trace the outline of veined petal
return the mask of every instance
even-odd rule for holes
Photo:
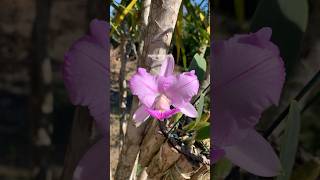
[[[284,64],[281,58],[272,51],[262,45],[257,46],[253,43],[238,42],[239,38],[236,41],[232,39],[227,41],[217,42],[214,47],[213,82],[214,82],[213,91],[214,103],[213,101],[214,112],[213,137],[216,142],[223,143],[218,146],[236,143],[240,136],[230,136],[235,134],[245,135],[248,129],[256,125],[263,111],[270,106],[278,103],[285,78]],[[259,35],[264,39],[269,35]],[[226,126],[226,121],[234,126]],[[264,41],[258,42],[263,43]]]
[[[190,103],[185,103],[184,106],[180,107],[180,106],[176,108],[180,109],[181,112],[187,116],[193,118],[197,117],[198,114],[197,111],[194,106]]]
[[[166,56],[164,62],[162,64],[161,69],[159,75],[160,76],[166,76],[164,77],[172,75],[174,70],[174,59],[172,55],[170,54]]]
[[[108,167],[107,167],[109,160],[108,162],[107,147],[107,139],[108,138],[104,137],[91,147],[85,154],[80,161],[75,170],[73,176],[73,180],[85,180],[92,179],[93,176],[95,180],[103,180],[108,179],[107,175]]]
[[[170,76],[159,76],[157,79],[158,86],[159,92],[164,93],[165,93],[168,88],[169,88],[177,82],[177,77],[172,75]]]
[[[137,95],[140,101],[141,102],[146,106],[149,108],[151,107],[153,103],[159,92],[158,93],[158,88],[157,81],[155,76],[153,76],[146,71],[146,69],[142,68],[138,68],[138,70],[131,78],[129,84],[131,91],[134,95]]]
[[[249,132],[247,137],[241,142],[235,145],[228,147],[224,148],[226,155],[226,157],[230,160],[235,164],[251,173],[259,176],[270,177],[279,175],[281,168],[280,160],[278,158],[270,144],[259,134],[255,130],[251,129]]]
[[[162,112],[162,111],[151,109],[147,109],[147,112],[153,117],[161,121],[165,119],[170,117],[180,111],[178,110],[180,109],[178,109],[174,108],[176,109],[171,109],[167,111]]]
[[[177,75],[176,83],[175,83],[167,89],[165,93],[176,107],[183,107],[186,103],[190,102],[191,98],[198,93],[199,87],[199,82],[196,75],[194,69],[193,71],[187,72]]]
[[[88,106],[90,113],[94,118],[98,127],[104,135],[106,135],[108,114],[107,109],[108,99],[108,93],[109,73],[108,58],[107,54],[108,50],[108,43],[104,45],[99,44],[98,40],[102,42],[108,42],[108,31],[104,31],[108,28],[106,22],[102,21],[94,20],[91,24],[90,34],[76,41],[65,55],[63,67],[63,76],[65,85],[72,103],[76,105]],[[106,33],[97,35],[100,27],[102,31]]]
[[[135,123],[136,127],[140,126],[143,122],[147,120],[149,116],[149,114],[146,109],[146,106],[142,105],[139,107],[138,108],[133,115],[133,119]]]

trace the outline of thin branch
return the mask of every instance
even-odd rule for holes
[[[299,101],[306,95],[309,91],[317,82],[320,78],[320,69],[314,76],[302,89],[294,99],[294,100]],[[272,125],[265,131],[263,135],[265,138],[269,137],[272,133],[278,126],[287,115],[289,111],[289,104],[285,109],[278,117],[275,121],[273,121]]]

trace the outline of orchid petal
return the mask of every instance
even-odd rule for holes
[[[138,108],[133,115],[133,120],[134,120],[136,124],[135,124],[137,127],[141,125],[142,123],[148,119],[149,115],[150,114],[146,111],[146,107],[143,105],[142,105],[139,107]]]
[[[186,103],[189,103],[192,97],[198,93],[199,87],[199,82],[194,70],[193,71],[187,72],[177,75],[176,82],[171,86],[165,92],[167,96],[172,102],[175,106],[179,108],[183,107]]]
[[[218,146],[229,145],[237,142],[240,138],[234,135],[238,134],[242,137],[246,135],[248,130],[254,126],[258,121],[262,112],[268,107],[278,103],[285,78],[284,65],[282,59],[272,51],[262,46],[257,46],[251,43],[239,42],[232,39],[228,41],[217,42],[214,47],[214,58],[215,64],[213,67],[214,76],[212,81],[216,84],[213,86],[214,108],[215,106],[213,115],[215,120],[213,127],[213,137]],[[225,125],[227,120],[229,125]],[[267,37],[267,35],[261,37]]]
[[[278,158],[270,144],[259,134],[255,130],[251,129],[249,132],[247,137],[241,142],[235,145],[224,148],[226,155],[226,157],[230,160],[235,164],[253,174],[266,177],[270,177],[279,175],[281,168],[280,160]]]
[[[151,109],[147,109],[148,113],[153,117],[161,121],[165,119],[170,117],[180,111],[179,110],[179,109],[174,108],[176,109],[171,109],[163,112],[158,110]]]
[[[133,75],[129,82],[130,88],[133,94],[138,96],[139,100],[146,106],[149,108],[152,106],[154,101],[158,94],[158,87],[157,83],[156,78],[157,77],[153,76],[146,71],[146,69],[142,68],[138,68],[138,69],[137,73]]]
[[[106,21],[102,21],[95,19],[90,22],[90,28],[91,34],[96,41],[104,48],[106,49],[108,46],[108,39],[106,39],[106,35],[108,35],[108,25]]]
[[[168,88],[169,88],[177,82],[177,80],[176,76],[159,76],[157,79],[159,92],[164,93],[166,92]]]
[[[170,54],[168,55],[167,55],[161,67],[161,69],[159,75],[160,76],[166,76],[164,77],[172,75],[174,70],[174,59],[172,55]]]
[[[105,137],[100,140],[89,149],[82,158],[76,168],[73,175],[73,180],[85,180],[92,179],[93,175],[95,180],[103,180],[108,179],[107,173],[108,169],[107,164],[108,166],[107,147],[107,138]]]
[[[220,113],[220,112],[224,111],[220,109],[221,107],[217,105],[214,109],[213,115],[214,119],[212,129],[211,131],[213,135],[213,140],[215,144],[215,146],[228,146],[240,141],[247,136],[249,128],[243,129],[239,128],[236,121],[235,120],[230,113]],[[222,119],[224,120],[222,123]]]
[[[80,39],[73,44],[69,51],[65,54],[65,58],[63,68],[63,76],[65,85],[68,91],[71,102],[76,105],[88,106],[90,113],[94,118],[98,127],[104,135],[106,135],[107,129],[107,120],[108,114],[107,110],[108,98],[108,85],[109,67],[107,61],[108,44],[102,45],[98,42],[98,37],[100,42],[108,42],[107,25],[106,21],[100,21],[96,20],[91,23],[90,34]],[[106,33],[97,35],[96,32],[104,31]]]
[[[225,156],[225,151],[222,149],[218,149],[220,148],[216,149],[212,149],[212,154],[211,152],[212,155],[211,162],[215,163],[216,162],[222,157]]]
[[[190,103],[184,103],[186,104],[182,107],[179,107],[180,111],[187,116],[193,118],[197,117],[198,113],[194,106]]]
[[[263,48],[266,50],[268,50],[275,55],[278,56],[280,52],[279,51],[278,47],[270,41],[272,33],[272,29],[268,27],[266,27],[261,29],[255,33],[248,35],[239,38],[238,41],[240,43],[250,44],[258,47]]]

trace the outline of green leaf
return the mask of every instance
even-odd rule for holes
[[[213,171],[213,178],[211,179],[223,179],[228,175],[232,168],[232,164],[228,159],[224,158],[221,159],[217,162],[214,164]]]
[[[182,116],[183,114],[180,112],[178,113],[174,115],[173,115],[172,119],[172,123],[174,123],[179,120]]]
[[[189,70],[189,71],[191,70],[195,70],[197,76],[199,80],[199,81],[203,81],[205,78],[205,74],[207,66],[206,60],[201,56],[197,53],[196,53],[193,58],[190,65]]]
[[[199,141],[202,140],[210,138],[210,124],[206,126],[199,129],[196,133],[196,137],[195,139]]]
[[[110,34],[111,33],[112,34],[114,30],[114,29],[118,28],[118,27],[124,19],[128,13],[132,10],[134,6],[137,2],[137,0],[132,0],[128,5],[121,13],[119,11],[119,14],[117,14],[114,25],[115,28],[111,30]]]
[[[244,0],[234,0],[235,13],[238,21],[240,23],[238,24],[243,24],[243,23],[245,19],[245,4]]]
[[[202,128],[206,126],[210,125],[210,123],[205,121],[201,121],[197,123],[195,122],[197,121],[193,121],[187,125],[183,127],[184,130],[189,131],[193,130],[197,131]]]
[[[317,179],[320,175],[320,164],[319,162],[315,160],[312,160],[300,166],[296,169],[295,170],[292,175],[290,179],[291,180],[317,180]]]
[[[179,62],[180,58],[180,53],[181,53],[183,61],[183,66],[185,70],[187,67],[187,65],[185,51],[182,38],[183,26],[183,16],[182,5],[181,7],[178,14],[175,30],[174,36],[175,38],[175,42],[177,54],[177,63]]]
[[[202,118],[202,117],[204,106],[205,95],[203,94],[201,94],[199,98],[199,99],[195,105],[197,110],[198,115],[195,121],[194,121],[190,123],[184,127],[182,128],[185,130],[189,131],[193,130],[197,130],[203,127],[204,126],[208,125],[210,123],[203,121],[205,122],[201,122]]]
[[[201,119],[204,107],[204,103],[205,95],[203,94],[201,94],[198,101],[197,102],[196,107],[198,114],[198,118],[197,116],[196,121],[199,121]]]
[[[289,113],[285,121],[286,125],[285,126],[285,132],[281,140],[280,154],[280,158],[282,165],[283,169],[283,173],[279,176],[278,175],[277,180],[289,180],[295,160],[296,152],[297,152],[299,136],[300,128],[300,107],[298,102],[296,101],[292,101],[290,107]]]
[[[258,6],[253,17],[251,27],[251,31],[254,32],[258,30],[263,27],[271,27],[273,32],[272,37],[272,41],[279,46],[281,57],[285,60],[287,74],[290,75],[292,71],[293,66],[298,62],[302,43],[304,33],[306,30],[308,19],[308,4],[307,0],[262,0]]]

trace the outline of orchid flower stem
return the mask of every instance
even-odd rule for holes
[[[298,94],[294,99],[294,100],[299,101],[303,98],[306,93],[315,85],[320,78],[320,69],[313,77],[304,87]],[[265,138],[268,138],[272,133],[275,128],[278,127],[278,126],[287,115],[289,111],[289,104],[285,109],[272,124],[265,132],[264,135]]]
[[[200,98],[200,94],[203,93],[206,95],[207,95],[209,91],[208,91],[210,87],[210,82],[205,89],[200,93],[199,94],[193,102],[193,105],[195,105],[198,101]]]
[[[303,113],[310,107],[315,103],[317,102],[320,97],[320,93],[317,93],[316,95],[311,98],[310,97],[310,101],[308,101],[304,107],[303,107],[301,112]]]
[[[181,118],[175,122],[168,132],[168,137],[170,134],[180,121],[181,119]]]

